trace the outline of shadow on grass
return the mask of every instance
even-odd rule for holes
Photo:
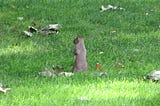
[[[134,79],[132,74],[127,75],[123,74],[119,74],[116,72],[110,73],[106,76],[104,77],[100,77],[99,74],[100,72],[93,71],[89,71],[85,73],[78,73],[75,75],[71,77],[60,77],[60,76],[53,78],[55,77],[43,77],[38,75],[38,72],[42,71],[46,66],[51,66],[55,63],[58,64],[62,63],[65,59],[61,60],[56,60],[59,58],[51,54],[50,56],[47,56],[47,54],[42,52],[42,53],[21,54],[3,55],[1,55],[1,59],[0,62],[4,64],[1,64],[0,67],[1,67],[0,74],[0,81],[1,81],[5,83],[13,84],[17,83],[17,85],[21,83],[37,83],[43,82],[59,84],[72,84],[72,83],[76,85],[81,84],[81,85],[91,83],[95,83],[103,81],[112,81],[117,80],[121,81],[125,80],[132,81],[135,79],[137,79],[140,77],[134,77]],[[65,61],[68,62],[66,67],[68,67],[68,64],[70,64],[72,60],[70,58],[70,61]],[[68,58],[67,55],[66,58]]]
[[[99,72],[93,72],[81,73],[77,73],[73,76],[68,77],[60,76],[52,77],[40,76],[37,71],[31,72],[12,72],[14,71],[8,72],[3,72],[5,71],[1,72],[0,73],[0,81],[4,83],[4,84],[13,85],[17,85],[17,86],[26,84],[31,86],[35,84],[37,85],[37,86],[42,84],[42,83],[46,84],[57,85],[73,85],[80,86],[78,85],[84,86],[90,84],[94,84],[96,85],[101,83],[105,83],[122,82],[131,82],[138,81],[142,82],[144,80],[141,78],[133,78],[132,76],[126,77],[125,75],[123,76],[110,75],[104,76],[99,76]]]

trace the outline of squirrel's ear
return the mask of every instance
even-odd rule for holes
[[[73,44],[77,44],[79,42],[79,38],[77,37],[76,37],[73,42],[75,43]]]

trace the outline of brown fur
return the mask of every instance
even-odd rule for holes
[[[73,68],[73,72],[77,72],[86,71],[87,69],[87,65],[86,54],[86,50],[84,42],[84,38],[83,38],[78,37],[74,39],[74,45],[75,43],[74,52],[74,59],[75,59]]]

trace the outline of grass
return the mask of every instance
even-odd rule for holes
[[[160,86],[159,83],[144,82],[142,77],[152,70],[160,70],[160,50],[160,44],[159,11],[160,11],[159,7],[160,3],[159,0],[133,0],[127,1],[121,0],[117,1],[109,0],[86,0],[88,1],[80,0],[32,0],[0,0],[0,37],[1,35],[0,44],[0,82],[12,89],[8,94],[0,94],[0,106],[62,106],[109,106],[160,106],[159,97],[160,91],[158,90]],[[64,67],[65,71],[71,71],[73,63],[73,39],[78,36],[84,36],[87,50],[87,57],[89,68],[87,73],[79,73],[71,77],[57,77],[53,78],[41,77],[37,73],[47,67],[52,67],[52,65],[59,65]],[[43,36],[36,34],[30,38],[25,37],[22,33],[30,24],[38,28],[53,23],[58,23],[63,26],[59,34],[47,36]],[[106,5],[111,4],[117,6],[119,5],[126,10],[109,11],[101,14],[99,9],[101,5]],[[108,77],[99,77],[92,74],[98,71],[95,66],[98,61],[103,67],[103,71],[108,73]],[[116,62],[121,62],[124,66],[124,68],[119,68],[115,67]],[[17,17],[23,17],[24,21],[17,20]],[[102,54],[98,54],[101,52],[105,52]],[[111,31],[117,31],[114,33]]]

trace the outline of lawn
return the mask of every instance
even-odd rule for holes
[[[160,104],[159,97],[160,99],[160,87],[159,83],[149,82],[144,81],[143,77],[152,70],[160,70],[160,7],[160,0],[76,0],[0,0],[0,70],[0,83],[7,87],[11,87],[11,91],[7,92],[6,94],[0,93],[0,106],[159,106]],[[65,72],[71,72],[74,60],[73,50],[74,46],[73,41],[76,36],[83,36],[85,40],[85,44],[87,51],[88,72],[84,73],[77,73],[73,76],[69,77],[44,77],[37,74],[46,68],[50,68],[57,65],[63,67]],[[35,33],[34,33],[32,37],[27,37],[23,34],[23,30],[27,30],[28,26],[33,26],[37,28],[56,23],[63,25],[59,33],[45,36]],[[120,10],[100,12],[101,5],[108,6],[106,5],[121,6],[125,10]],[[108,73],[106,77],[101,77],[97,75],[100,71]],[[96,63],[98,63],[104,68],[101,70],[96,69]],[[116,67],[117,62],[123,64],[123,67],[120,66]],[[23,19],[19,21],[19,17],[23,17]]]

